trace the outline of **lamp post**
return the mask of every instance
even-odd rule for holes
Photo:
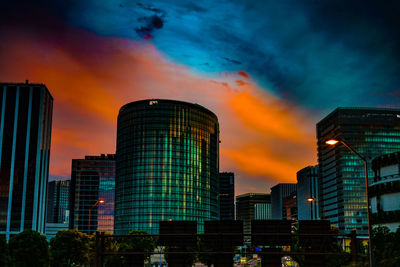
[[[88,222],[89,226],[88,232],[90,236],[91,226],[91,210],[99,204],[102,204],[106,201],[102,200],[99,200],[95,202],[89,209],[89,218]]]
[[[368,192],[368,177],[367,162],[365,158],[363,157],[352,148],[346,143],[342,140],[338,139],[330,139],[325,142],[326,144],[331,145],[335,145],[340,142],[342,144],[360,159],[363,161],[364,165],[365,186],[365,192],[367,203],[367,213],[368,227],[369,255],[369,264],[371,267],[375,266],[373,265],[372,244],[371,227],[370,212],[370,208]]]

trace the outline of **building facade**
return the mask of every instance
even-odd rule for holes
[[[300,220],[314,220],[320,218],[319,213],[319,199],[318,176],[318,166],[309,166],[304,168],[297,172],[297,196],[298,218]]]
[[[283,208],[282,211],[282,215],[283,219],[292,220],[297,220],[298,218],[297,198],[297,195],[296,190],[294,193],[293,191],[290,195],[283,198],[282,203]]]
[[[380,155],[400,151],[400,109],[360,108],[338,108],[317,124],[319,178],[320,210],[324,212],[324,216],[339,228],[339,233],[348,233],[355,228],[360,235],[368,235],[367,206],[365,192],[364,166],[362,161],[348,149],[340,143],[333,146],[327,145],[326,141],[333,138],[342,140],[362,156],[368,160]],[[369,163],[368,174],[372,183],[373,173]]]
[[[271,203],[256,203],[254,207],[254,219],[257,220],[269,220],[272,218],[272,214]]]
[[[266,204],[271,203],[271,194],[255,193],[248,193],[242,195],[236,196],[236,220],[240,220],[243,221],[243,228],[244,234],[251,234],[251,221],[255,219],[255,205],[260,204]]]
[[[117,234],[125,234],[134,229],[145,230],[152,234],[158,234],[159,221],[170,220],[187,220],[197,221],[198,231],[202,232],[205,220],[215,220],[219,218],[218,194],[219,190],[219,127],[218,120],[215,114],[199,105],[179,101],[167,100],[143,100],[130,103],[121,108],[118,117],[116,158],[117,162],[115,230]]]
[[[82,232],[88,233],[92,233],[96,231],[103,231],[109,233],[114,233],[114,215],[115,175],[115,154],[102,154],[99,156],[87,156],[83,159],[72,159],[72,165],[70,195],[70,214],[69,229],[77,229]]]
[[[45,233],[46,213],[47,187],[50,151],[53,99],[45,85],[27,83],[0,83],[0,210],[0,234],[5,234],[7,238],[26,229],[30,229]]]
[[[371,222],[373,226],[386,226],[394,233],[400,225],[400,152],[394,152],[396,153],[387,154],[377,157],[372,162],[372,168],[374,172],[374,177],[373,181],[369,186],[369,194],[371,209]]]
[[[271,188],[271,197],[272,215],[272,219],[282,219],[286,218],[286,215],[284,214],[283,199],[288,196],[295,192],[296,192],[297,186],[296,184],[292,183],[281,183],[276,185]]]
[[[58,180],[56,181],[52,181],[48,183],[48,190],[47,213],[47,222],[52,223],[68,223],[69,219],[69,202],[70,180]]]
[[[220,220],[234,220],[234,215],[235,211],[234,206],[235,195],[234,190],[234,173],[230,172],[223,172],[219,174],[219,192]]]

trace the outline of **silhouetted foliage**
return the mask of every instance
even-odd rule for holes
[[[9,252],[8,245],[4,236],[2,235],[0,235],[0,267],[3,266],[7,266],[11,265],[10,261],[10,257]]]
[[[30,230],[26,230],[10,238],[9,243],[9,249],[13,266],[17,267],[36,266],[34,267],[48,266],[49,258],[48,243],[45,236],[35,231]]]
[[[51,266],[78,266],[83,265],[87,263],[89,259],[89,236],[76,230],[66,230],[57,232],[56,236],[50,240]]]
[[[149,236],[147,232],[143,230],[133,230],[128,233],[133,236],[129,237],[124,237],[119,243],[119,251],[124,252],[143,252],[142,254],[128,255],[123,257],[125,265],[129,266],[130,262],[143,261],[149,258],[150,256],[149,252],[153,252],[156,247],[156,240],[151,236]]]
[[[396,232],[390,232],[389,228],[383,226],[379,226],[381,227],[376,227],[372,230],[373,238],[372,242],[373,246],[373,251],[375,266],[400,266],[400,226]]]

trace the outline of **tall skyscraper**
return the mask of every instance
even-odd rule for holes
[[[271,195],[272,215],[272,219],[282,219],[286,218],[286,215],[284,214],[283,199],[288,196],[290,195],[297,190],[297,185],[293,183],[280,183],[271,188]]]
[[[318,166],[309,166],[304,168],[297,172],[297,195],[298,217],[299,220],[314,220],[320,218],[319,213],[319,200],[318,177]]]
[[[87,156],[83,159],[72,159],[72,165],[70,195],[70,220],[69,225],[70,229],[77,228],[80,232],[91,233],[98,231],[113,233],[114,229],[114,206],[115,184],[115,154],[102,154],[98,156]]]
[[[220,220],[234,220],[234,202],[235,198],[234,193],[234,173],[230,172],[223,172],[219,174],[219,194],[220,216]]]
[[[368,161],[377,156],[387,153],[395,152],[400,150],[400,109],[358,108],[338,108],[317,124],[318,151],[320,200],[320,210],[325,212],[325,218],[330,220],[332,224],[337,225],[340,233],[348,233],[355,228],[359,234],[367,235],[367,216],[363,162],[355,155],[340,143],[333,146],[325,144],[326,140],[334,138],[343,140]],[[369,163],[368,172],[372,183],[373,172]]]
[[[271,198],[270,194],[258,193],[249,193],[236,196],[236,220],[243,220],[243,228],[244,234],[251,234],[251,221],[255,219],[255,204],[266,204],[271,202]]]
[[[117,146],[116,158],[117,162],[116,197],[116,207],[115,230],[117,234],[125,234],[134,229],[145,230],[152,234],[157,234],[160,220],[188,220],[197,221],[199,231],[203,231],[204,221],[219,219],[218,197],[219,189],[219,125],[216,115],[202,106],[179,101],[154,99],[133,102],[121,107],[118,117]]]
[[[69,217],[69,198],[70,184],[70,180],[58,180],[56,181],[52,181],[48,183],[47,219],[47,222],[52,223],[68,223]]]
[[[51,133],[53,98],[44,84],[31,84],[27,83],[0,83],[0,202],[0,234],[5,234],[7,239],[12,235],[27,229],[31,229],[45,233],[47,188]]]

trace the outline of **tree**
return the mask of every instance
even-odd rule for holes
[[[89,236],[76,230],[65,230],[57,232],[56,236],[50,240],[51,266],[81,266],[87,263],[89,259]]]
[[[7,243],[4,236],[2,234],[0,237],[0,266],[9,266],[10,264],[10,259],[8,247]]]
[[[400,228],[398,228],[396,232],[390,232],[389,228],[382,226],[378,227],[374,227],[372,231],[373,241],[372,239],[373,248],[373,252],[375,265],[388,266],[400,266]]]
[[[48,266],[49,258],[48,243],[45,236],[35,231],[31,230],[26,230],[12,237],[9,242],[9,249],[13,265],[13,266],[17,267],[21,266],[36,266],[34,267]]]
[[[143,252],[143,254],[138,254],[128,255],[124,256],[125,262],[129,267],[130,262],[134,262],[139,261],[143,262],[150,257],[150,253],[155,251],[156,245],[156,241],[153,237],[149,236],[147,232],[142,230],[133,230],[129,232],[130,237],[126,237],[121,240],[119,244],[119,251],[124,252]]]

